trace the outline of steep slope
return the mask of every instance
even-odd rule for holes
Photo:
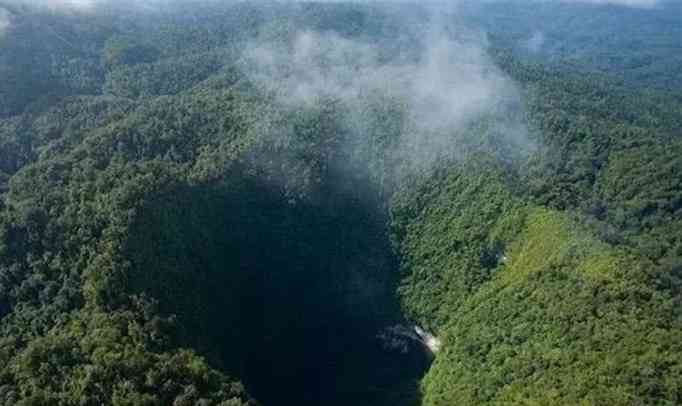
[[[411,203],[397,211],[396,217],[411,213],[400,227],[397,236],[403,257],[406,276],[400,289],[404,305],[418,320],[430,323],[442,341],[442,349],[423,383],[425,405],[481,404],[674,404],[679,398],[680,367],[678,360],[681,326],[671,291],[656,289],[654,264],[635,255],[601,242],[568,215],[526,204],[510,193],[497,175],[471,175],[468,168],[448,175],[418,195],[430,197],[422,207]]]
[[[499,38],[519,39],[535,28],[478,21],[494,34],[489,49],[463,42],[480,36],[447,25],[445,31],[457,41],[424,41],[428,12],[410,5],[208,3],[195,7],[179,3],[165,10],[143,10],[127,3],[103,4],[94,14],[9,6],[10,24],[0,48],[0,405],[150,405],[361,404],[366,405],[539,404],[677,404],[681,402],[682,196],[679,89],[646,89],[678,80],[673,71],[663,83],[634,69],[614,78],[627,62],[590,63],[567,69],[555,63],[571,57],[578,39],[572,38],[551,62]],[[622,15],[649,26],[655,14],[603,6],[542,5],[542,12],[567,17],[557,34],[574,18],[594,10],[594,27]],[[676,30],[654,35],[668,50]],[[292,93],[286,86],[301,77],[313,79]],[[421,45],[427,47],[425,69],[418,65]],[[455,73],[475,79],[458,87]],[[599,43],[584,58],[600,58]],[[528,25],[520,5],[515,20]],[[439,85],[456,94],[440,98]],[[443,105],[465,100],[459,111]],[[411,333],[415,324],[427,339]]]

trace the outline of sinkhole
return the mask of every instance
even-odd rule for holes
[[[132,266],[130,280],[134,290],[156,298],[162,312],[177,317],[179,345],[194,348],[205,356],[213,366],[242,381],[252,395],[264,405],[419,405],[418,383],[432,361],[428,349],[416,340],[401,339],[399,334],[387,337],[387,327],[405,324],[395,293],[398,280],[397,263],[387,234],[387,216],[377,201],[351,182],[342,187],[333,182],[320,185],[310,198],[292,200],[285,187],[238,170],[222,179],[199,185],[176,185],[150,199],[137,216],[127,248]]]

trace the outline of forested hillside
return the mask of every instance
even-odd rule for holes
[[[605,74],[607,79],[624,84],[648,87],[679,97],[682,75],[679,68],[681,45],[678,39],[682,34],[678,18],[682,12],[682,4],[674,0],[664,0],[656,2],[629,2],[634,5],[640,3],[646,5],[657,3],[658,7],[622,7],[618,1],[609,2],[605,5],[594,2],[542,2],[521,0],[508,2],[464,2],[461,6],[461,15],[470,22],[481,25],[489,34],[492,41],[513,49],[520,55],[554,67],[564,72],[576,72],[590,74]]]
[[[90,6],[0,0],[0,405],[483,405],[673,405],[682,403],[682,80],[677,4],[663,2],[651,9],[547,2],[467,3],[447,10],[404,3],[206,2],[100,2]]]

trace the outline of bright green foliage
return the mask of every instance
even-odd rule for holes
[[[487,112],[455,129],[431,129],[411,117],[409,102],[377,91],[351,103],[330,95],[309,106],[283,103],[247,78],[240,52],[256,40],[291,41],[298,30],[331,31],[343,38],[379,46],[378,61],[415,58],[426,12],[408,5],[175,3],[160,13],[132,13],[116,2],[108,13],[58,13],[11,6],[12,24],[0,48],[0,405],[251,405],[250,395],[269,404],[432,406],[495,404],[673,405],[682,403],[682,180],[682,106],[679,95],[678,28],[661,10],[622,10],[613,6],[537,5],[549,23],[547,36],[571,34],[564,48],[533,53],[518,43],[530,34],[528,7],[497,3],[481,6],[495,13],[475,15],[476,6],[461,9],[489,30],[492,60],[516,83],[522,104]],[[387,325],[415,322],[435,333],[443,343],[429,373],[421,379],[430,361],[422,351],[392,352],[383,350],[375,334]],[[599,40],[574,37],[574,25],[588,18],[596,39],[623,31],[609,51]],[[656,25],[666,28],[655,34],[631,30]],[[405,135],[414,137],[406,149],[401,143]]]
[[[443,348],[423,383],[424,405],[479,404],[676,404],[682,397],[679,385],[682,373],[679,357],[682,332],[679,319],[674,317],[673,302],[668,294],[656,290],[649,275],[653,264],[611,247],[591,236],[587,230],[562,214],[552,211],[521,206],[494,177],[485,177],[490,182],[481,187],[480,177],[455,174],[448,179],[457,179],[423,194],[426,203],[407,226],[402,242],[408,274],[401,289],[404,304],[419,320],[434,325],[443,341]],[[500,238],[495,231],[501,227],[517,231]],[[486,262],[486,249],[496,249],[494,260]],[[449,235],[454,246],[439,242],[442,235]],[[428,223],[446,227],[445,232],[427,227]],[[466,209],[457,209],[459,201],[467,201]],[[444,284],[450,289],[436,290]],[[468,286],[461,282],[474,279]]]
[[[454,311],[485,282],[489,280],[501,260],[508,235],[513,235],[523,218],[522,202],[505,187],[499,170],[485,169],[464,165],[460,169],[443,176],[436,177],[402,200],[396,199],[392,212],[394,239],[399,242],[403,270],[406,274],[399,291],[403,302],[410,316],[432,328],[439,328],[457,316]],[[471,176],[470,171],[478,173]]]
[[[559,214],[546,211],[534,211],[529,217],[525,232],[510,248],[508,261],[495,279],[460,307],[457,318],[444,332],[445,348],[424,383],[426,405],[465,404],[626,404],[677,404],[681,395],[679,385],[682,373],[678,355],[680,351],[680,322],[672,317],[671,300],[651,287],[644,276],[647,264],[592,240]]]

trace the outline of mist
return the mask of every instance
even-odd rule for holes
[[[525,46],[529,51],[536,53],[540,51],[544,45],[546,41],[545,36],[542,32],[537,31],[526,41]]]
[[[8,11],[2,8],[0,8],[0,39],[3,38],[10,24],[10,16]]]
[[[427,11],[428,19],[416,18],[404,10],[390,13],[390,18],[398,19],[402,32],[397,38],[383,38],[381,42],[330,31],[322,32],[290,22],[266,35],[255,38],[244,45],[240,64],[243,74],[286,109],[311,108],[326,100],[341,102],[344,130],[351,134],[347,147],[348,151],[362,150],[376,131],[376,120],[371,111],[391,109],[399,137],[382,147],[393,161],[401,161],[402,173],[427,173],[439,162],[457,160],[473,145],[494,142],[499,143],[493,149],[506,151],[505,160],[534,148],[524,121],[509,118],[508,111],[521,109],[522,96],[515,83],[497,67],[488,54],[488,43],[485,35],[457,18],[457,2],[445,5],[435,3],[416,5],[411,10]],[[156,0],[129,3],[104,0],[12,0],[9,4],[87,13],[111,6],[126,12],[133,10],[164,10],[160,5],[180,4],[190,7],[211,2]],[[0,33],[10,25],[5,11],[0,17]],[[471,127],[485,121],[487,128],[472,131]],[[385,7],[371,1],[372,7],[387,8],[398,2],[387,2]],[[349,165],[349,170],[357,170],[359,165]],[[360,161],[368,158],[356,155]]]
[[[402,42],[403,46],[392,47],[394,44],[366,42],[362,39],[346,37],[334,32],[319,32],[304,28],[288,27],[281,36],[253,40],[244,47],[242,72],[260,88],[273,95],[279,104],[287,108],[310,108],[326,100],[338,101],[345,107],[344,128],[352,134],[349,148],[369,142],[376,127],[376,119],[367,113],[371,106],[379,104],[378,111],[387,108],[400,111],[395,117],[400,127],[399,139],[389,148],[391,160],[402,162],[403,175],[429,172],[438,161],[458,159],[462,154],[463,144],[476,144],[481,133],[470,130],[471,126],[485,118],[494,123],[486,132],[497,132],[499,142],[511,145],[520,150],[533,148],[524,122],[501,119],[509,109],[518,109],[521,104],[521,95],[514,82],[494,64],[487,52],[486,36],[461,24],[446,24],[441,10],[433,10],[428,21],[418,23],[406,16],[401,25],[412,41],[396,37],[392,42]],[[398,47],[399,52],[387,51]]]
[[[102,0],[5,0],[4,3],[10,6],[23,6],[40,9],[61,10],[84,10],[91,9],[98,3],[102,3]],[[2,6],[3,2],[0,2],[0,7]]]
[[[11,26],[10,13],[4,8],[17,7],[27,7],[32,9],[47,10],[54,12],[65,12],[82,13],[95,12],[99,10],[109,8],[116,11],[135,12],[135,11],[152,12],[163,11],[175,4],[185,3],[188,7],[198,6],[204,4],[237,3],[241,0],[143,0],[139,1],[125,0],[116,1],[112,0],[0,0],[0,39]],[[529,3],[538,2],[573,3],[620,6],[638,8],[653,8],[661,4],[661,0],[480,0],[484,2],[525,2]],[[317,0],[318,3],[362,3],[375,5],[380,4],[400,3],[405,4],[418,4],[422,7],[429,7],[435,10],[441,10],[445,7],[450,8],[456,8],[459,4],[470,3],[472,0],[453,0],[446,6],[441,1],[433,1],[417,2],[405,0],[388,0],[378,3],[372,0]],[[309,0],[281,0],[276,2],[280,4],[287,3],[305,3]]]
[[[659,0],[558,0],[566,3],[588,3],[602,5],[612,5],[629,7],[642,8],[651,8],[656,6],[659,4]]]
[[[395,38],[383,38],[382,43],[329,31],[322,32],[290,22],[286,29],[256,38],[244,45],[241,66],[243,74],[266,93],[272,94],[280,105],[289,109],[314,107],[325,99],[341,102],[344,111],[343,126],[352,136],[348,149],[355,149],[367,142],[375,129],[376,119],[368,112],[374,108],[394,110],[399,136],[390,146],[391,159],[403,162],[404,171],[428,172],[438,161],[459,159],[467,145],[491,141],[476,138],[492,135],[511,155],[534,148],[525,125],[521,120],[510,120],[508,111],[521,109],[522,96],[515,83],[497,67],[488,54],[487,36],[457,19],[457,1],[446,5],[434,3],[416,5],[410,10],[426,11],[431,16],[425,19],[416,18],[404,10],[390,14],[390,18],[398,19],[404,33]],[[88,13],[109,7],[129,13],[135,10],[165,10],[161,5],[190,7],[211,3],[176,0],[146,0],[139,2],[114,2],[107,0],[10,0],[7,4]],[[10,24],[7,12],[3,11],[0,0],[0,32],[6,31]],[[485,119],[488,128],[474,133],[469,127]],[[377,3],[357,0],[382,9],[399,2],[387,2],[384,7]]]

